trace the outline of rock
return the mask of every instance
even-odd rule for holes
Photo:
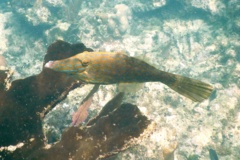
[[[0,154],[3,158],[8,155],[5,146],[14,145],[24,142],[23,151],[19,151],[19,155],[25,154],[33,149],[42,145],[44,141],[44,138],[42,130],[42,119],[55,105],[66,97],[69,91],[81,85],[79,82],[60,73],[57,73],[48,69],[43,68],[42,72],[40,74],[25,78],[13,81],[10,88],[7,90],[0,89],[0,97],[1,101],[0,106],[0,148],[1,146]],[[72,45],[68,43],[62,41],[58,41],[49,46],[49,47],[46,55],[44,61],[55,60],[59,58],[69,57],[80,52],[87,51],[91,51],[91,49],[87,49],[83,44],[78,44]],[[3,89],[3,83],[5,83],[5,79],[7,76],[4,69],[1,73],[1,83]]]
[[[106,104],[103,109],[95,119],[90,120],[86,127],[71,127],[63,133],[61,141],[55,144],[47,150],[43,148],[38,151],[29,157],[32,159],[41,159],[48,160],[55,159],[64,160],[69,158],[75,160],[79,159],[84,160],[92,160],[105,158],[117,153],[125,149],[132,144],[128,142],[132,139],[138,138],[142,132],[146,129],[150,122],[145,116],[143,116],[137,106],[127,103],[121,105],[123,94],[124,93],[120,93]]]
[[[13,71],[4,67],[0,67],[0,92],[5,91],[3,90],[7,90],[9,89],[11,84],[9,83],[11,82],[9,82],[13,73]]]

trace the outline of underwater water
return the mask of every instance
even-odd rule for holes
[[[202,160],[209,159],[209,149],[216,151],[218,157],[223,160],[240,159],[240,32],[240,1],[236,0],[227,1],[223,0],[134,0],[130,1],[124,0],[109,1],[101,0],[96,1],[92,0],[21,0],[0,1],[0,63],[6,65],[14,70],[14,79],[23,78],[40,73],[42,66],[42,62],[48,46],[56,40],[61,39],[70,43],[82,42],[88,47],[96,51],[124,51],[127,55],[136,57],[145,61],[159,69],[197,79],[212,84],[215,90],[210,98],[200,103],[193,102],[176,93],[161,83],[144,83],[140,89],[131,88],[131,92],[126,93],[124,101],[136,104],[140,109],[154,124],[154,128],[149,136],[144,138],[132,147],[116,155],[113,159],[146,159],[156,160],[160,159],[161,153],[165,148],[169,149],[177,147],[174,153],[177,160]],[[63,130],[70,126],[73,113],[94,85],[86,85],[82,90],[76,89],[69,94],[67,99],[58,104],[45,118],[43,126],[49,143],[57,141],[60,137]],[[102,85],[93,98],[93,103],[89,110],[88,119],[96,115],[101,109],[117,92],[117,85]]]

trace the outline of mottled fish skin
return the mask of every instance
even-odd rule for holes
[[[133,57],[130,57],[122,53],[114,52],[84,52],[76,55],[72,57],[66,59],[55,61],[51,61],[46,63],[45,67],[64,73],[74,78],[83,82],[95,84],[106,84],[123,83],[140,82],[161,82],[165,84],[175,91],[182,95],[191,99],[198,102],[202,101],[210,96],[213,89],[212,85],[197,80],[174,74],[159,70],[143,61],[140,60]]]
[[[165,74],[166,72],[161,71],[146,63],[142,61],[132,57],[128,57],[128,56],[122,53],[114,52],[83,52],[67,59],[52,62],[50,63],[54,63],[50,66],[47,66],[49,62],[45,65],[54,70],[62,72],[67,74],[77,79],[87,83],[100,84],[110,84],[124,82],[134,82],[160,81],[159,76],[160,76],[159,72],[162,72],[162,81],[172,81],[175,79],[169,75]]]

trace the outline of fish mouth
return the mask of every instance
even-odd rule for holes
[[[47,68],[52,68],[54,63],[54,61],[50,61],[48,62],[43,66]]]

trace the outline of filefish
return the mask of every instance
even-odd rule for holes
[[[105,84],[128,83],[158,82],[163,83],[175,91],[184,96],[196,102],[200,102],[209,97],[213,91],[213,87],[209,84],[194,79],[171,73],[160,70],[154,67],[143,61],[133,57],[127,56],[126,54],[118,52],[89,52],[85,51],[69,58],[55,61],[50,61],[45,64],[45,67],[60,72],[64,73],[78,80],[86,83],[95,84]]]

